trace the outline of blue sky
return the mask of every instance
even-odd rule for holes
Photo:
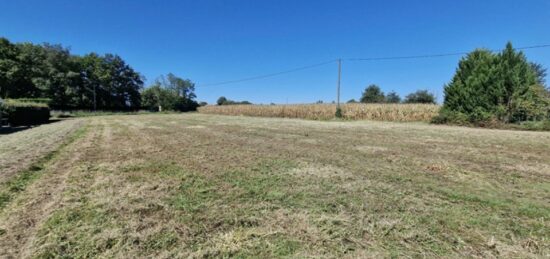
[[[211,0],[179,1],[79,1],[19,1],[0,1],[0,35],[15,42],[60,43],[71,48],[73,53],[80,54],[91,52],[118,54],[151,82],[159,75],[171,72],[194,81],[197,85],[198,100],[213,103],[219,96],[262,103],[300,103],[335,100],[335,88],[337,77],[336,63],[276,77],[233,84],[201,87],[201,85],[271,73],[339,58],[400,56],[469,51],[477,47],[501,49],[509,39],[517,47],[550,43],[550,1],[489,0],[363,1],[300,1],[284,0],[262,1],[258,0],[234,1]],[[460,56],[426,59],[357,62],[343,61],[342,80],[342,101],[359,98],[364,87],[372,83],[378,84],[386,92],[394,90],[403,96],[417,89],[427,89],[433,92],[442,100],[442,88],[452,77]],[[550,48],[525,50],[530,60],[550,67]]]

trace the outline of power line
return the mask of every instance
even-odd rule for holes
[[[339,59],[335,59],[327,61],[300,67],[278,72],[244,78],[241,79],[231,80],[214,83],[198,85],[197,87],[214,86],[224,85],[255,80],[272,77],[276,76],[295,72],[309,69],[321,66],[332,63],[338,62]],[[414,59],[431,58],[465,55],[471,52],[464,51],[464,52],[443,53],[439,54],[414,55],[408,56],[371,57],[363,58],[346,58],[340,60],[349,61],[369,61],[392,60]],[[540,45],[537,45],[521,47],[513,48],[519,50],[542,48],[546,48],[550,47],[550,44],[544,44]],[[503,49],[497,50],[490,50],[493,51],[502,51]]]
[[[389,60],[410,59],[430,58],[437,57],[453,56],[464,55],[468,53],[469,52],[457,52],[455,53],[435,54],[423,55],[407,56],[403,56],[383,57],[378,57],[358,58],[347,58],[343,60],[350,61],[368,61]]]
[[[338,60],[334,59],[336,60],[332,60],[305,66],[300,67],[283,71],[274,73],[267,74],[256,76],[245,78],[234,80],[224,81],[216,83],[206,84],[199,85],[199,87],[210,86],[215,86],[229,84],[248,81],[261,79],[265,78],[272,77],[284,74],[300,71],[317,67],[336,62]]]
[[[454,56],[465,55],[471,52],[464,52],[458,52],[450,53],[436,54],[418,55],[408,56],[404,56],[382,57],[378,57],[356,58],[347,58],[343,60],[352,61],[369,61],[388,60],[411,59],[432,58],[439,57]],[[550,44],[545,44],[543,45],[537,45],[522,47],[515,48],[513,49],[519,50],[530,49],[541,48],[545,48],[550,47]],[[498,52],[503,50],[504,49],[501,49],[497,50],[490,50],[493,51]]]

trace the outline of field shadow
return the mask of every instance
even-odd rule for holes
[[[37,127],[37,126],[54,123],[61,121],[61,119],[51,119],[46,123],[38,125],[26,126],[17,126],[13,127],[5,126],[0,126],[0,135],[5,135],[21,131]]]

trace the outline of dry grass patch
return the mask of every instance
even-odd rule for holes
[[[298,167],[299,168],[294,168],[289,171],[289,175],[290,174],[296,177],[311,177],[332,178],[348,178],[354,175],[342,169],[329,165],[322,166],[314,165],[310,165],[306,163],[305,164]]]

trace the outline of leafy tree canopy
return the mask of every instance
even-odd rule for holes
[[[419,90],[406,96],[404,102],[407,103],[425,103],[434,104],[436,103],[436,99],[434,95],[426,90]]]
[[[388,103],[399,103],[401,102],[401,98],[394,90],[386,95],[385,100]]]
[[[120,56],[111,54],[100,55],[93,53],[82,56],[72,55],[69,50],[60,45],[21,43],[14,44],[4,38],[0,38],[0,97],[7,98],[47,98],[51,100],[50,104],[53,108],[70,109],[94,109],[94,98],[98,109],[136,109],[140,107],[140,90],[143,86],[143,77],[129,66]]]
[[[237,105],[241,104],[248,105],[252,104],[251,102],[247,101],[235,101],[225,98],[227,97],[222,96],[220,97],[219,97],[216,103],[219,105]]]
[[[170,73],[165,76],[160,76],[153,85],[144,90],[141,95],[142,97],[142,106],[147,108],[150,110],[157,110],[188,111],[196,110],[199,105],[195,100],[196,96],[194,92],[194,83],[189,80],[178,77],[171,73]]]
[[[383,92],[380,88],[380,87],[374,84],[372,84],[367,87],[363,93],[361,99],[360,97],[360,102],[365,103],[383,103],[385,100],[385,96]]]

